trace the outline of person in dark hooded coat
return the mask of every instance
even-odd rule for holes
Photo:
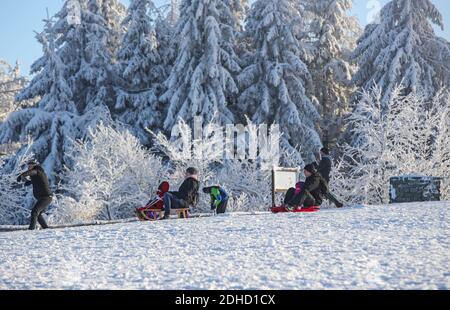
[[[181,185],[178,191],[174,192],[169,192],[165,193],[163,198],[164,204],[164,217],[161,219],[169,219],[171,209],[181,209],[193,207],[197,205],[199,197],[199,192],[200,183],[198,180],[198,169],[191,167],[186,170],[186,177],[184,181]]]
[[[18,182],[24,181],[26,186],[32,185],[33,189],[33,195],[37,201],[34,206],[31,213],[31,217],[29,229],[31,230],[35,230],[38,222],[44,230],[45,229],[50,228],[44,219],[43,214],[48,207],[51,203],[53,198],[53,194],[50,188],[48,178],[43,168],[35,161],[29,161],[28,164],[28,170],[20,175],[17,179]]]
[[[314,163],[304,166],[304,172],[306,179],[304,183],[299,183],[298,189],[291,188],[287,193],[283,204],[289,209],[293,209],[299,206],[306,208],[322,205],[323,199],[327,199],[333,202],[339,208],[343,207],[343,204],[338,201],[330,192],[327,182],[318,171],[316,165]]]
[[[327,190],[327,186],[326,182],[323,178],[317,171],[315,164],[309,164],[304,167],[304,173],[306,177],[305,182],[301,184],[299,193],[295,194],[296,189],[289,190],[285,198],[284,205],[290,209],[300,206],[304,208],[309,208],[313,206],[320,206],[322,202]]]
[[[320,152],[321,157],[320,161],[318,165],[318,171],[327,182],[329,185],[330,180],[330,176],[332,167],[332,161],[329,154],[329,149],[327,148],[322,148]]]
[[[320,150],[320,156],[321,158],[319,163],[317,167],[318,171],[325,180],[327,184],[329,188],[330,181],[330,177],[333,164],[330,155],[329,149],[325,147]],[[328,190],[328,192],[325,196],[325,198],[331,202],[337,206],[335,207],[342,208],[343,204],[332,194],[330,190]]]

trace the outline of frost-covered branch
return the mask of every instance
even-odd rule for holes
[[[23,172],[27,162],[34,157],[30,150],[29,143],[27,148],[25,148],[16,156],[12,158],[6,158],[0,157],[0,169],[1,173],[0,184],[0,225],[15,225],[26,224],[30,214],[30,207],[32,199],[30,195],[31,193],[23,184],[17,182],[17,177]],[[6,162],[7,162],[14,167],[5,171],[4,166]]]
[[[127,131],[100,124],[97,128],[89,130],[89,137],[82,141],[73,141],[73,147],[68,152],[73,161],[73,165],[64,172],[60,189],[64,194],[59,199],[59,206],[52,215],[53,221],[58,223],[79,222],[101,219],[117,219],[133,217],[135,208],[143,206],[149,198],[153,196],[159,185],[167,177],[167,171],[160,158],[147,152],[142,146],[136,137]]]
[[[445,177],[442,192],[444,200],[449,197],[448,186],[450,143],[450,97],[448,92],[441,92],[430,101],[426,100],[426,96],[414,92],[404,96],[402,87],[395,88],[387,105],[383,101],[383,94],[380,88],[376,87],[369,92],[364,92],[354,112],[349,119],[349,125],[353,130],[353,143],[342,146],[344,155],[337,165],[331,184],[339,195],[352,203],[388,203],[388,186],[390,177],[406,174],[419,174],[438,177]]]

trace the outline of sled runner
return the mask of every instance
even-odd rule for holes
[[[307,213],[316,212],[320,211],[320,206],[316,206],[305,208],[301,208],[299,207],[295,208],[292,210],[289,209],[284,206],[276,206],[272,208],[271,209],[272,213],[286,213],[290,212],[295,213]]]

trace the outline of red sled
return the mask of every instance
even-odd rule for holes
[[[285,206],[276,206],[271,208],[272,213],[286,213],[290,212],[295,213],[307,213],[316,212],[320,211],[320,206],[314,206],[306,208],[302,208],[298,207],[292,210],[287,209]]]

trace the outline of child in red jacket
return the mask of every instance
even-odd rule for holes
[[[157,196],[152,199],[143,207],[136,210],[136,213],[140,220],[148,220],[152,218],[153,218],[153,211],[150,211],[155,209],[162,210],[164,209],[164,204],[163,200],[164,194],[168,192],[170,189],[170,184],[167,182],[162,182],[158,188],[158,190],[156,195]]]

